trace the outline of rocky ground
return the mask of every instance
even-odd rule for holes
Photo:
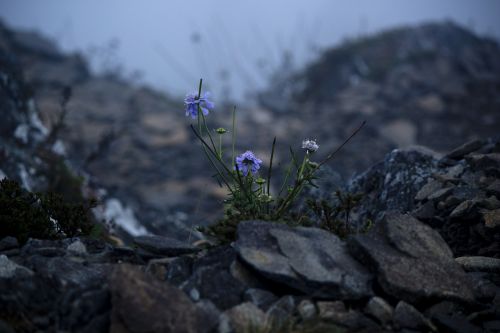
[[[187,243],[160,236],[138,236],[132,247],[116,246],[90,238],[65,239],[58,241],[30,240],[22,247],[12,236],[0,240],[0,324],[5,332],[24,331],[112,332],[433,332],[500,332],[500,204],[499,198],[500,142],[473,142],[465,144],[444,156],[422,149],[396,150],[386,156],[384,162],[374,166],[352,182],[351,187],[364,190],[367,194],[355,215],[359,218],[372,218],[376,223],[367,233],[355,234],[343,240],[324,230],[311,227],[293,227],[262,221],[246,221],[239,224],[237,241],[228,246],[207,247],[202,243]]]

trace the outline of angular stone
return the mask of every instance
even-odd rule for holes
[[[386,302],[383,298],[375,296],[371,298],[366,305],[364,309],[365,313],[370,315],[376,319],[382,324],[388,324],[392,319],[394,310],[392,306]]]
[[[134,244],[141,248],[154,254],[168,256],[179,256],[179,255],[197,252],[200,249],[198,249],[191,245],[180,241],[179,240],[157,235],[142,235],[134,238]]]
[[[467,159],[472,166],[477,169],[483,169],[481,170],[490,169],[496,169],[496,170],[500,169],[500,153],[492,153],[488,154],[479,154],[473,155],[467,158]]]
[[[79,240],[77,240],[67,246],[67,250],[72,254],[75,255],[84,256],[88,254],[87,251],[85,244],[84,244]]]
[[[33,272],[27,268],[23,266],[19,265],[12,261],[8,259],[8,257],[4,255],[0,255],[0,278],[12,278],[17,277],[28,276],[33,275]]]
[[[477,201],[473,200],[466,200],[459,204],[450,214],[450,218],[460,218],[467,217],[475,215],[476,214],[472,211],[477,205]]]
[[[486,189],[489,193],[493,194],[500,198],[500,179],[496,179],[494,182],[489,185]]]
[[[428,331],[435,331],[435,329],[427,318],[426,318],[415,308],[411,305],[401,300],[397,305],[394,311],[393,320],[395,325],[400,328],[405,328],[421,330]]]
[[[415,200],[420,201],[427,199],[430,195],[443,188],[441,182],[439,182],[435,180],[430,180],[418,191],[415,197]]]
[[[475,151],[479,150],[485,143],[484,141],[480,140],[472,140],[456,148],[449,153],[445,156],[446,158],[455,159],[460,159],[464,156]]]
[[[496,210],[486,211],[482,212],[481,214],[483,218],[485,226],[489,228],[495,228],[500,226],[500,209],[494,209]]]
[[[500,273],[500,259],[496,258],[489,257],[473,256],[466,257],[459,257],[454,260],[462,266],[465,271],[472,272],[481,272]]]
[[[199,308],[194,305],[182,291],[164,282],[159,281],[147,275],[134,266],[123,264],[116,267],[111,275],[109,283],[111,291],[112,309],[110,332],[206,332],[212,328],[203,324],[204,315]]]
[[[225,324],[223,318],[221,325],[226,327],[230,326],[234,332],[247,332],[260,331],[265,329],[268,324],[266,318],[266,314],[252,303],[248,302],[236,306],[226,311],[224,314],[228,321],[230,325]],[[225,332],[228,328],[220,328],[218,332]]]
[[[291,295],[287,295],[282,297],[272,305],[270,307],[267,311],[266,314],[270,321],[279,326],[283,325],[286,322],[291,318],[295,310],[296,304],[295,298]]]
[[[347,328],[350,330],[357,330],[364,329],[368,332],[375,331],[379,331],[379,329],[375,322],[371,320],[358,311],[350,309],[346,309],[344,303],[339,301],[333,302],[317,302],[317,306],[319,311],[319,317],[324,320],[328,321]]]
[[[440,330],[440,331],[460,333],[480,333],[485,331],[480,328],[470,323],[464,316],[458,315],[448,315],[440,314],[433,317],[433,321]]]
[[[470,279],[460,266],[453,259],[452,252],[437,231],[409,216],[396,213],[387,214],[385,219],[374,227],[366,235],[356,235],[348,240],[351,253],[375,272],[380,285],[386,293],[409,303],[413,303],[426,300],[449,299],[471,303],[475,300]]]
[[[438,201],[446,199],[452,192],[453,191],[453,187],[446,187],[448,188],[444,188],[437,191],[428,196],[429,201],[430,200],[434,200]]]
[[[246,290],[244,294],[244,300],[251,302],[261,309],[267,311],[270,306],[278,300],[278,297],[271,292],[266,290],[260,289],[251,288]]]
[[[238,240],[234,245],[241,259],[262,275],[278,283],[282,283],[315,297],[331,297],[343,299],[358,299],[372,294],[370,285],[371,275],[355,260],[348,254],[345,243],[332,233],[316,228],[292,228],[285,225],[261,221],[246,221],[239,224],[238,229]]]

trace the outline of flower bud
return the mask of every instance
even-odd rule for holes
[[[217,129],[216,128],[216,132],[219,134],[223,134],[227,132],[228,131],[224,128],[221,127]]]

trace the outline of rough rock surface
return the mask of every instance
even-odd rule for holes
[[[357,235],[349,239],[350,251],[358,260],[372,267],[377,273],[377,281],[387,294],[410,303],[417,303],[434,299],[450,299],[470,303],[474,302],[474,296],[470,279],[459,265],[454,261],[452,252],[437,232],[409,215],[396,214],[389,214],[366,235]]]
[[[283,225],[275,224],[263,221],[247,221],[239,224],[238,231],[238,239],[235,246],[242,260],[264,276],[274,281],[288,285],[305,293],[321,298],[360,299],[371,294],[370,281],[372,277],[360,264],[348,255],[345,244],[336,236],[323,230],[312,228],[300,228],[292,229]]]

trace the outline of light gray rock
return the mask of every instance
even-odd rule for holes
[[[500,259],[496,258],[489,257],[475,256],[469,256],[465,257],[459,257],[454,260],[463,267],[465,271],[472,272],[483,272],[500,273]]]
[[[26,276],[33,275],[33,272],[29,269],[23,266],[19,265],[12,261],[8,259],[8,257],[4,255],[0,255],[0,278],[10,278],[18,276]]]
[[[282,283],[315,297],[347,299],[358,299],[372,294],[370,283],[372,276],[363,266],[349,255],[345,243],[332,233],[316,228],[292,228],[285,225],[260,221],[246,221],[239,224],[238,231],[238,240],[234,245],[241,259],[262,275],[278,283]]]
[[[411,303],[432,299],[448,299],[471,303],[474,302],[474,297],[471,280],[460,266],[455,262],[451,251],[438,232],[410,216],[397,213],[387,214],[384,220],[373,228],[366,235],[357,235],[349,239],[349,247],[352,254],[375,272],[379,283],[386,293]]]
[[[368,314],[377,319],[381,324],[385,324],[389,323],[392,319],[394,310],[392,306],[386,302],[383,298],[375,296],[370,299],[366,305],[364,311]]]
[[[82,256],[84,256],[88,254],[85,244],[84,244],[79,240],[77,240],[67,246],[67,250],[72,254]]]

